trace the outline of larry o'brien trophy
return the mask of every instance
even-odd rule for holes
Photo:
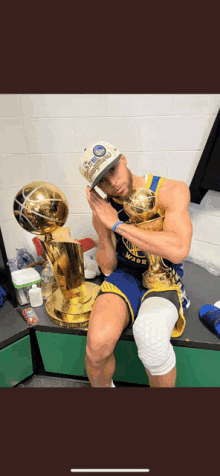
[[[90,314],[95,299],[98,293],[100,287],[93,283],[85,282],[84,270],[83,251],[82,245],[70,237],[67,227],[62,228],[66,221],[68,216],[69,209],[66,197],[58,188],[51,184],[46,182],[33,182],[23,187],[17,194],[14,200],[13,208],[15,217],[22,228],[31,233],[38,235],[47,258],[52,267],[57,284],[57,288],[47,300],[45,307],[50,320],[61,327],[76,328],[87,328]]]
[[[126,213],[130,218],[126,223],[133,225],[140,229],[148,231],[162,231],[163,227],[164,213],[162,212],[158,213],[158,198],[153,191],[143,188],[138,188],[133,190],[129,198],[124,202],[123,206]],[[148,270],[143,273],[142,278],[143,286],[150,289],[154,288],[161,289],[169,287],[175,283],[175,278],[176,272],[165,264],[162,257],[161,257],[146,253],[149,265]]]

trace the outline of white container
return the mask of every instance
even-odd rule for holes
[[[38,284],[33,284],[31,289],[29,291],[30,303],[32,307],[37,307],[43,305],[43,300],[41,288],[36,285]]]
[[[42,273],[41,274],[41,285],[42,295],[44,300],[48,299],[52,293],[53,277],[53,272],[49,263],[46,263],[46,265]]]
[[[41,278],[40,275],[35,269],[31,268],[26,268],[28,269],[17,270],[12,272],[11,274],[13,283],[16,290],[16,294],[17,298],[19,304],[24,305],[30,302],[29,291],[34,283],[35,284],[36,284],[40,287]]]

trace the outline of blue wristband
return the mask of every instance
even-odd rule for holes
[[[112,230],[114,233],[116,229],[120,224],[124,224],[124,222],[123,221],[119,221],[115,223],[112,228]]]

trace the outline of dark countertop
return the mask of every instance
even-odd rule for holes
[[[190,308],[184,310],[184,314],[186,319],[186,327],[181,337],[170,340],[174,346],[181,346],[193,348],[199,348],[215,350],[220,350],[220,339],[199,320],[199,310],[203,304],[213,304],[220,299],[220,277],[211,274],[203,268],[191,262],[185,261],[184,266],[185,275],[184,280],[187,295],[191,302]],[[16,311],[7,301],[0,310],[0,349],[29,333],[29,327],[25,322],[20,311]],[[65,334],[86,335],[88,331],[81,329],[72,329],[61,327],[50,321],[45,309],[45,304],[34,309],[39,319],[39,323],[33,328],[37,331]],[[133,341],[132,329],[128,328],[122,334],[120,339]],[[88,281],[101,285],[103,278],[97,277],[93,280]],[[18,307],[22,310],[29,305]]]
[[[16,308],[14,308],[12,304],[7,300],[0,309],[0,349],[1,349],[11,344],[21,338],[29,334],[30,332],[30,326],[26,322],[21,316]]]

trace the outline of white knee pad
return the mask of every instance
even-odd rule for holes
[[[175,324],[178,319],[178,312],[176,306],[168,300],[163,297],[148,297],[141,305],[133,326],[133,332],[138,351],[138,355],[144,366],[153,375],[165,375],[176,365],[176,357],[173,347],[170,342],[171,334]]]

